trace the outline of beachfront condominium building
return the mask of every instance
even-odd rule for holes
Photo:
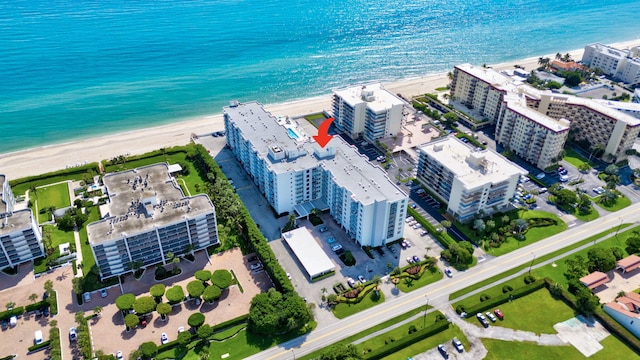
[[[88,238],[102,279],[122,274],[132,270],[170,261],[170,252],[175,258],[219,243],[215,210],[209,197],[203,194],[186,197],[170,173],[168,164],[160,163],[122,172],[107,174],[102,178],[110,202],[101,207],[102,219],[87,225]]]
[[[378,246],[402,238],[407,204],[407,195],[389,179],[383,169],[371,163],[362,155],[339,136],[335,136],[325,147],[321,147],[309,137],[296,120],[285,117],[275,117],[264,109],[260,103],[254,102],[242,103],[234,102],[223,109],[227,144],[277,214],[294,213],[300,217],[308,215],[312,209],[328,210],[337,223],[344,229],[349,236],[363,246]]]
[[[379,139],[396,136],[401,130],[405,102],[394,94],[385,89],[380,83],[361,86],[356,86],[334,91],[332,107],[334,122],[339,131],[354,139],[362,137],[372,143]]]
[[[8,181],[5,175],[0,175],[0,269],[9,268],[45,255],[40,229],[34,216],[31,209],[14,210],[16,201]]]
[[[570,130],[569,121],[563,119],[557,120],[536,111],[526,106],[526,101],[523,97],[508,93],[503,99],[495,125],[495,135],[496,141],[530,163],[543,170],[552,165],[561,158],[561,153]]]
[[[584,140],[591,150],[600,147],[606,150],[604,159],[608,161],[620,161],[626,158],[626,151],[632,147],[634,138],[638,135],[638,119],[615,108],[615,104],[604,104],[594,100],[546,91],[541,91],[519,81],[514,81],[493,69],[476,67],[468,64],[455,66],[451,86],[452,101],[462,103],[487,120],[496,124],[496,141],[503,146],[517,149],[516,153],[543,170],[560,155],[568,134],[567,130],[571,130],[577,141]],[[526,111],[525,106],[535,111]]]
[[[417,175],[418,180],[442,200],[447,203],[447,212],[461,222],[470,221],[478,213],[488,213],[504,208],[515,194],[520,177],[528,172],[490,149],[480,151],[464,143],[455,137],[449,136],[420,146]]]
[[[634,117],[594,100],[570,95],[560,94],[543,93],[537,98],[531,98],[527,100],[528,105],[540,113],[556,119],[569,119],[573,137],[575,141],[587,144],[591,150],[598,148],[604,149],[603,159],[607,161],[620,161],[626,159],[628,150],[632,148],[640,130],[640,119]]]
[[[640,47],[636,47],[630,50],[624,49],[617,49],[607,45],[598,43],[585,46],[582,58],[582,63],[591,68],[599,68],[607,75],[633,86],[640,85]]]

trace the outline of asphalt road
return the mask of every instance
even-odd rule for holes
[[[640,204],[635,204],[622,210],[570,229],[526,247],[521,248],[506,255],[488,260],[465,272],[457,274],[455,278],[442,280],[401,296],[389,300],[382,304],[341,320],[337,320],[329,326],[319,327],[311,333],[289,341],[259,353],[249,358],[257,360],[272,359],[293,359],[297,356],[301,356],[325,347],[344,338],[360,332],[375,325],[391,319],[412,309],[424,306],[428,300],[432,305],[448,303],[448,294],[467,287],[518,266],[532,262],[534,258],[556,251],[597,233],[624,223],[634,223],[640,221]]]

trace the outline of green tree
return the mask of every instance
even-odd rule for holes
[[[74,292],[78,295],[81,295],[83,292],[83,285],[82,278],[78,277],[74,277],[72,280],[72,288]]]
[[[592,166],[588,164],[590,163],[582,162],[578,167],[579,171],[586,173],[590,171],[591,167]]]
[[[455,113],[451,112],[446,112],[448,113],[444,114],[444,120],[447,126],[453,126],[459,119],[457,115]]]
[[[555,194],[556,202],[559,205],[567,205],[571,206],[577,202],[577,197],[576,193],[568,189],[561,189]]]
[[[195,278],[203,282],[204,283],[210,280],[212,275],[211,271],[207,270],[199,270],[194,273]]]
[[[133,309],[134,304],[136,300],[135,295],[130,293],[119,295],[115,302],[118,309],[122,311],[131,310]]]
[[[37,299],[38,299],[38,295],[34,293],[30,294],[28,298],[30,299],[29,300],[33,302],[34,304]]]
[[[583,314],[588,316],[593,314],[595,310],[599,305],[599,298],[592,294],[591,290],[585,287],[579,287],[577,293],[575,294],[576,298],[576,306],[578,311]]]
[[[591,198],[587,195],[583,193],[579,195],[578,208],[578,209],[580,213],[585,214],[590,213],[592,208],[591,203],[592,205]]]
[[[135,300],[133,307],[134,310],[137,314],[142,315],[150,313],[155,310],[157,304],[152,296],[143,296]]]
[[[618,175],[619,173],[619,167],[614,164],[611,164],[607,166],[604,171],[607,175]]]
[[[212,283],[222,289],[226,288],[230,286],[232,282],[232,276],[230,272],[226,270],[222,269],[213,272],[211,279]]]
[[[154,342],[145,342],[140,345],[140,349],[142,353],[145,358],[150,359],[156,356],[157,355],[158,347]]]
[[[125,324],[127,328],[127,329],[131,329],[135,327],[139,324],[139,319],[137,315],[133,314],[127,314],[124,319]]]
[[[179,333],[177,339],[178,343],[182,345],[186,345],[190,343],[191,342],[192,334],[186,331],[184,331]]]
[[[203,293],[205,289],[204,285],[203,285],[202,281],[198,280],[193,280],[187,284],[187,291],[190,297],[193,298],[199,298]]]
[[[442,220],[440,224],[445,230],[445,232],[448,232],[448,230],[452,225],[451,221],[447,220]]]
[[[634,234],[627,239],[626,242],[627,247],[626,248],[627,253],[632,254],[636,254],[640,252],[640,233],[634,232]]]
[[[44,284],[44,290],[49,294],[47,295],[51,295],[53,291],[53,284],[52,280],[46,280]]]
[[[151,296],[153,296],[156,302],[156,303],[160,303],[162,300],[162,298],[165,293],[166,288],[164,284],[159,283],[154,285],[150,287],[150,292]]]
[[[166,292],[166,297],[170,304],[175,304],[179,303],[183,301],[185,296],[183,288],[179,285],[175,285],[168,290]]]
[[[196,312],[189,316],[188,321],[188,325],[196,329],[203,325],[205,321],[205,317],[202,313]]]
[[[485,222],[481,219],[475,219],[473,225],[473,229],[474,229],[479,233],[483,233],[486,227]]]
[[[327,348],[323,351],[318,360],[360,360],[364,358],[355,346],[351,344],[340,344],[338,345],[334,345]]]
[[[271,334],[284,332],[302,327],[310,320],[311,316],[310,312],[302,298],[295,293],[287,294],[282,294],[272,287],[269,291],[257,295],[252,299],[249,313],[248,326],[249,330],[261,334]],[[293,319],[293,324],[290,320]]]
[[[198,337],[198,338],[203,339],[203,340],[209,338],[212,334],[213,336],[213,329],[210,325],[206,324],[203,324],[203,325],[199,327],[196,333]]]
[[[101,306],[95,306],[93,310],[94,315],[98,316],[99,317],[103,310],[103,307]]]
[[[576,71],[571,71],[573,72],[568,72],[565,79],[565,85],[566,85],[570,87],[574,87],[580,84],[583,80],[583,79],[580,73]]]
[[[572,258],[565,260],[566,268],[565,276],[569,281],[578,279],[582,277],[588,273],[587,268],[587,264],[584,258],[579,255],[577,255]]]
[[[519,218],[514,220],[512,226],[519,236],[520,235],[528,228],[528,224],[527,220]]]
[[[588,265],[590,271],[596,271],[606,272],[611,270],[615,268],[616,264],[616,259],[614,255],[610,249],[597,248],[593,248],[588,251],[588,255],[589,261]]]
[[[212,285],[205,288],[203,293],[202,296],[203,300],[212,303],[216,300],[219,299],[222,294],[222,292],[220,288],[219,289],[216,285]]]
[[[162,320],[166,320],[168,314],[170,314],[172,310],[172,306],[167,303],[161,303],[157,305],[156,310],[161,316],[161,318]]]
[[[488,231],[492,231],[496,226],[496,222],[493,220],[491,219],[486,221],[486,227]]]

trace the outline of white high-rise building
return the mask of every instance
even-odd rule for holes
[[[418,180],[444,201],[448,204],[447,211],[461,222],[469,221],[479,212],[490,212],[504,208],[515,194],[520,176],[527,174],[525,170],[490,149],[478,151],[454,137],[450,136],[426,144],[419,147]]]
[[[353,139],[363,138],[371,142],[384,138],[396,136],[401,130],[405,102],[394,94],[385,89],[380,83],[351,87],[334,91],[332,108],[335,124],[338,129]]]
[[[630,50],[622,49],[624,50],[617,49],[607,45],[598,43],[586,45],[581,62],[591,68],[598,68],[602,70],[604,74],[620,80],[632,86],[640,85],[640,58],[638,58],[640,51],[637,47]]]
[[[44,248],[42,242],[42,235],[36,219],[30,209],[14,211],[15,201],[14,196],[8,181],[5,176],[0,174],[0,269],[15,266],[32,260],[39,257],[45,256]]]
[[[145,267],[169,261],[167,254],[171,252],[175,256],[181,256],[219,243],[214,205],[206,194],[186,197],[170,173],[168,164],[160,163],[121,172],[104,175],[103,180],[109,199],[103,219],[87,225],[88,238],[102,279],[118,275],[134,270],[136,266]]]
[[[298,124],[296,120],[285,117],[276,118],[265,110],[262,105],[256,102],[241,103],[233,102],[230,106],[224,108],[224,116],[227,144],[275,211],[280,214],[295,212],[298,216],[305,216],[314,208],[328,210],[337,223],[356,241],[363,246],[378,246],[402,238],[408,200],[406,194],[388,178],[383,169],[373,164],[340,137],[336,136],[323,148],[310,138]]]

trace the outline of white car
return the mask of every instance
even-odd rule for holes
[[[544,178],[545,178],[546,174],[545,176],[545,173],[542,172],[540,173],[535,176],[537,180],[538,179],[540,180]]]
[[[162,333],[161,336],[161,344],[165,344],[169,341],[166,333]]]
[[[116,359],[118,360],[122,360],[123,358],[123,353],[122,351],[118,351],[116,354]]]
[[[108,294],[106,289],[101,289],[100,292],[100,294],[102,298],[106,298]]]
[[[464,347],[462,343],[461,343],[457,337],[454,337],[452,341],[453,344],[457,351],[460,353],[464,352]]]
[[[250,265],[250,269],[252,270],[256,270],[262,268],[262,265],[259,261],[258,263],[252,264]]]
[[[184,332],[185,330],[186,329],[182,326],[180,326],[179,328],[178,326],[178,330],[177,328],[178,333]]]

